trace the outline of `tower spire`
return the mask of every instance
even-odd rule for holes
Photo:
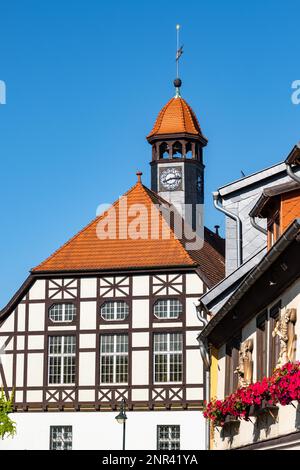
[[[179,41],[180,30],[180,26],[178,23],[176,26],[176,37],[177,41],[176,58],[176,79],[174,80],[174,84],[176,91],[175,96],[176,98],[181,96],[180,93],[180,89],[182,82],[180,78],[179,77],[179,60],[181,56],[183,53],[183,46],[179,46],[180,42]]]

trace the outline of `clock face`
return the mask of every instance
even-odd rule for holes
[[[178,189],[181,187],[182,179],[182,170],[174,167],[170,167],[162,170],[160,174],[160,182],[163,190],[164,189],[170,191]]]

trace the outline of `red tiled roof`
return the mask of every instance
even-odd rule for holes
[[[184,99],[180,97],[173,97],[161,110],[157,118],[154,126],[147,138],[163,134],[177,134],[186,133],[194,135],[202,135],[199,123],[195,114],[192,109]]]
[[[219,247],[209,235],[209,231],[205,230],[205,236],[204,247],[198,252],[190,252],[186,250],[181,242],[176,238],[172,229],[155,206],[163,201],[153,192],[138,182],[125,195],[128,209],[135,204],[145,207],[149,216],[147,229],[144,238],[134,239],[129,237],[119,238],[120,230],[130,231],[131,222],[138,220],[136,213],[124,220],[120,215],[121,211],[120,200],[114,203],[111,209],[96,218],[48,258],[31,271],[35,272],[83,271],[145,268],[153,268],[178,266],[199,268],[203,275],[209,287],[219,281],[224,275],[224,258]],[[97,235],[98,223],[103,227],[108,215],[114,209],[116,217],[115,221],[116,237],[112,238],[100,239]],[[150,214],[157,210],[160,229],[158,239],[151,238],[151,225]]]

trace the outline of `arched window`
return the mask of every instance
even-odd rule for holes
[[[178,141],[176,141],[173,145],[172,154],[173,158],[182,158],[182,144]]]
[[[109,320],[114,321],[123,320],[127,317],[129,313],[129,309],[128,304],[124,301],[106,301],[101,307],[101,317],[105,320]]]
[[[159,146],[159,158],[162,159],[166,158],[167,160],[169,157],[169,148],[167,143],[165,142]]]
[[[185,158],[189,158],[189,159],[193,158],[192,147],[191,143],[187,143],[186,148],[186,153]]]
[[[58,303],[52,305],[49,310],[49,319],[54,322],[71,322],[75,319],[76,315],[76,307],[74,304],[70,303]]]
[[[159,319],[175,319],[179,317],[182,313],[182,304],[180,300],[176,299],[163,299],[155,302],[154,307],[154,315]]]

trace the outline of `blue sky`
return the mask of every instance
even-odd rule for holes
[[[223,215],[212,208],[211,192],[220,186],[240,177],[240,169],[248,174],[283,160],[293,145],[299,140],[300,107],[291,103],[291,83],[300,77],[299,62],[298,1],[257,0],[165,1],[66,1],[0,0],[0,79],[5,81],[7,88],[7,105],[0,105],[0,147],[1,169],[0,204],[2,221],[0,239],[1,278],[0,305],[4,305],[26,277],[30,268],[36,265],[94,217],[98,204],[112,202],[136,182],[136,169],[142,169],[144,183],[149,185],[151,150],[145,139],[160,109],[173,94],[172,80],[175,74],[175,24],[181,23],[184,51],[180,75],[183,81],[182,95],[194,109],[209,143],[205,151],[206,175],[206,224],[211,227],[217,223],[224,227]]]

